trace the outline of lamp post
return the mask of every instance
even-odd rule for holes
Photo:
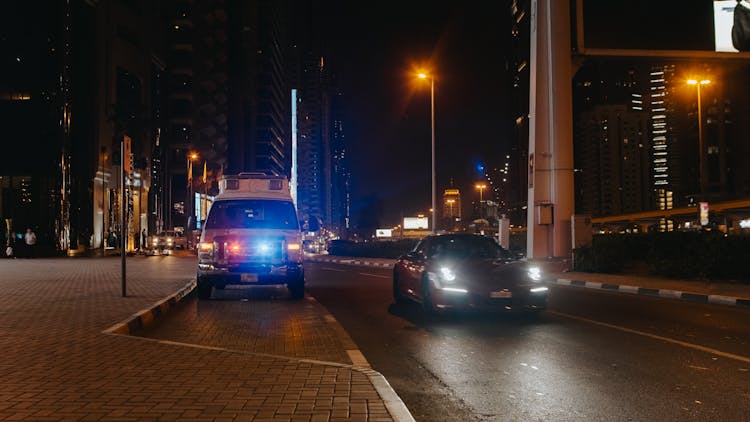
[[[185,222],[185,229],[186,236],[190,229],[189,223],[193,208],[192,175],[192,165],[193,161],[198,159],[198,154],[194,152],[187,155],[187,198],[185,206],[186,219]]]
[[[479,206],[479,213],[480,219],[482,216],[482,210],[483,192],[487,187],[488,186],[484,183],[476,183],[475,188],[479,190],[480,197]]]
[[[453,209],[453,207],[456,201],[455,199],[446,199],[446,202],[449,206],[449,217],[451,222],[449,228],[449,230],[453,231],[453,223],[455,220]]]
[[[694,79],[687,80],[687,85],[695,85],[697,92],[697,112],[698,120],[699,142],[699,182],[701,199],[706,199],[707,189],[708,182],[704,147],[703,132],[702,110],[701,101],[701,86],[710,84],[712,82],[707,79],[698,80]]]
[[[431,171],[432,175],[431,180],[432,180],[431,185],[432,219],[432,231],[433,235],[436,231],[436,212],[437,208],[436,203],[436,177],[435,154],[435,111],[434,88],[434,78],[426,73],[418,73],[418,77],[421,79],[429,79],[430,83],[431,101]]]

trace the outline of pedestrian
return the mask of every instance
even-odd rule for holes
[[[144,228],[141,233],[141,246],[144,251],[147,249],[147,233],[145,228]]]
[[[14,231],[12,232],[11,232],[9,237],[7,240],[6,255],[10,258],[16,258],[15,252],[16,246],[16,232]]]
[[[24,236],[24,240],[27,247],[28,258],[35,258],[35,247],[37,240],[36,234],[32,230],[31,228],[27,228],[27,230]]]

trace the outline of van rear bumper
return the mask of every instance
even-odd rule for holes
[[[209,283],[213,285],[261,285],[284,284],[298,279],[304,275],[303,265],[296,263],[288,263],[280,265],[244,266],[237,266],[229,268],[217,268],[210,264],[200,264],[197,275],[200,283]]]

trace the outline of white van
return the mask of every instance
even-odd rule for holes
[[[286,284],[294,300],[304,298],[304,280],[302,234],[286,177],[259,173],[241,173],[237,175],[224,175],[219,184],[220,191],[211,207],[203,228],[198,249],[197,293],[200,299],[210,299],[213,287],[222,289],[227,285],[259,285]]]

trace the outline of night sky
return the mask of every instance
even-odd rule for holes
[[[420,62],[435,70],[436,131],[438,186],[438,205],[443,190],[453,178],[457,187],[462,188],[465,213],[476,192],[470,188],[477,179],[476,163],[480,161],[492,166],[500,165],[509,139],[511,117],[508,112],[508,77],[505,68],[506,46],[509,36],[509,13],[504,2],[380,2],[370,3],[335,1],[325,3],[321,12],[327,19],[325,36],[332,68],[339,74],[347,108],[345,130],[351,150],[351,164],[353,176],[353,216],[356,222],[364,214],[381,214],[380,226],[391,226],[399,223],[401,214],[411,216],[418,212],[427,213],[430,207],[430,99],[429,82],[418,85],[413,74]]]

